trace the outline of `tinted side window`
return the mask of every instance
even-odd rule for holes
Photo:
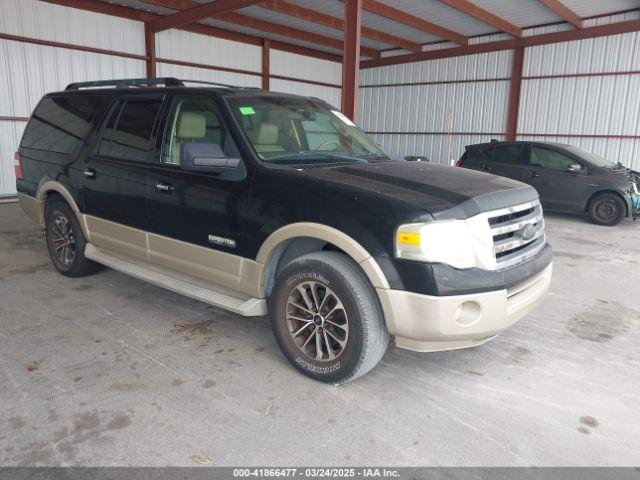
[[[485,157],[494,162],[509,164],[525,164],[524,154],[523,156],[524,146],[522,145],[504,145],[506,146],[489,147],[484,149],[483,153]]]
[[[98,153],[105,155],[108,155],[110,152],[111,144],[111,140],[112,140],[116,122],[122,109],[122,104],[118,102],[118,105],[113,109],[111,113],[108,121],[103,131],[102,136],[99,143],[98,149]]]
[[[569,157],[557,151],[538,147],[532,147],[531,152],[531,160],[530,162],[532,166],[537,166],[557,170],[567,170],[571,164],[577,163]]]
[[[79,146],[88,133],[96,117],[100,115],[108,99],[102,96],[69,96],[67,97],[46,97],[38,105],[25,131],[22,141],[22,147],[48,151],[65,154],[72,154]]]
[[[147,159],[149,151],[154,147],[151,137],[156,120],[162,104],[162,99],[147,100],[143,99],[138,100],[133,99],[125,101],[120,112],[114,111],[105,129],[99,148],[99,153],[115,157],[141,161]]]
[[[180,165],[180,151],[183,143],[210,143],[219,145],[227,156],[237,156],[238,152],[215,104],[205,97],[180,97],[175,98],[172,103],[171,114],[167,123],[162,154],[162,162],[171,164]]]

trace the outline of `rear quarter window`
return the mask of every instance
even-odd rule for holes
[[[101,113],[106,105],[107,99],[101,96],[63,96],[59,97],[44,97],[36,108],[26,128],[21,143],[21,147],[63,154],[71,154],[75,152],[90,131],[94,121]]]
[[[516,145],[507,145],[490,147],[483,149],[483,155],[488,161],[506,164],[525,164],[526,160],[524,157],[524,146],[520,144]]]

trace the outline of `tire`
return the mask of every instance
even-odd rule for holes
[[[53,265],[62,274],[69,277],[81,277],[93,273],[99,269],[99,265],[85,258],[84,251],[87,242],[84,236],[76,215],[65,201],[57,196],[47,202],[45,210],[45,234],[47,246]]]
[[[388,346],[389,336],[377,296],[373,288],[357,264],[343,254],[335,252],[319,252],[300,257],[289,263],[277,277],[273,292],[269,298],[272,328],[277,341],[284,355],[296,369],[315,380],[336,384],[356,379],[369,371],[380,361]]]
[[[604,226],[613,226],[619,223],[625,215],[626,206],[621,198],[617,194],[606,192],[597,195],[589,202],[588,213],[593,223]]]

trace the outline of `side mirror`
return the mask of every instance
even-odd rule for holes
[[[576,163],[569,165],[568,170],[568,171],[573,172],[577,172],[575,173],[582,171],[582,167],[580,164]]]
[[[416,155],[413,155],[409,156],[405,156],[404,159],[408,161],[428,162],[430,162],[430,160],[429,158],[425,156]]]
[[[201,171],[225,169],[235,169],[240,163],[240,159],[226,157],[220,146],[214,143],[182,143],[180,147],[180,166],[186,170]]]

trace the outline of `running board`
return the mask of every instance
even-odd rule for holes
[[[267,307],[265,299],[249,297],[239,298],[219,289],[207,288],[188,281],[175,278],[164,273],[159,272],[155,266],[139,263],[134,263],[109,254],[96,248],[93,244],[87,243],[85,249],[85,257],[89,259],[113,269],[172,291],[244,316],[261,316],[267,314]]]

